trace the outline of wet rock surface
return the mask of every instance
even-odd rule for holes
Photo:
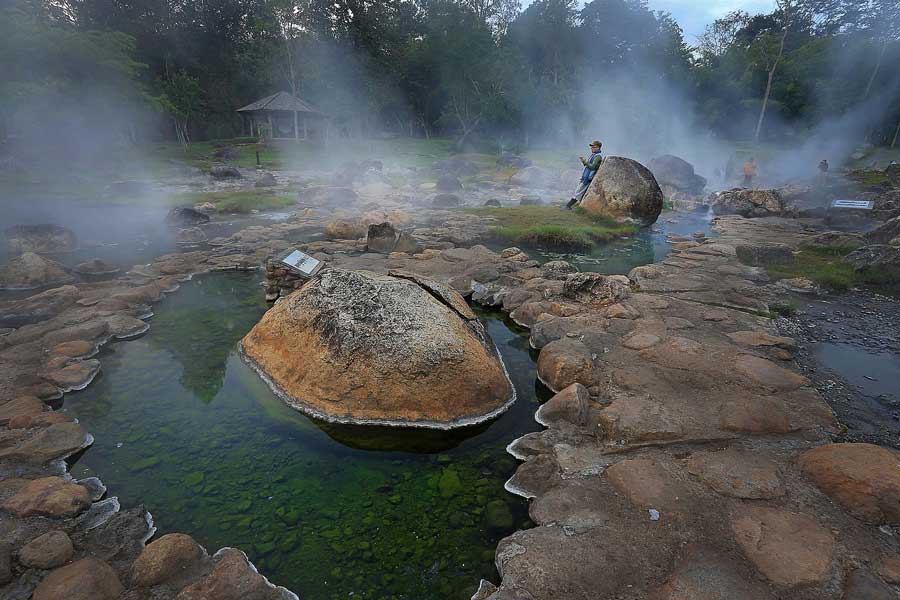
[[[7,244],[10,254],[15,255],[29,252],[41,254],[56,254],[72,252],[77,249],[78,245],[77,237],[73,231],[63,226],[54,224],[41,224],[37,225],[18,225],[6,229]]]
[[[440,283],[422,278],[378,275],[372,272],[331,269],[324,272],[267,313],[241,343],[243,355],[292,406],[332,421],[418,426],[449,427],[480,421],[505,409],[515,395],[493,343],[457,292]]]
[[[716,193],[710,198],[712,210],[718,215],[738,215],[750,218],[776,216],[782,215],[786,210],[784,201],[780,193],[776,190],[756,190],[738,188],[731,190]]]
[[[894,313],[874,301],[865,304],[866,323],[827,312],[836,321],[807,332],[777,328],[765,314],[789,294],[736,257],[740,244],[779,243],[795,249],[813,235],[796,222],[774,218],[721,217],[715,224],[720,237],[682,240],[663,263],[634,269],[627,281],[576,277],[560,264],[543,269],[519,248],[497,253],[475,245],[489,225],[485,221],[436,210],[412,224],[421,252],[371,254],[358,239],[314,241],[299,246],[334,268],[386,273],[396,269],[445,284],[429,287],[428,297],[446,307],[446,284],[478,303],[512,313],[527,328],[543,372],[561,391],[539,414],[547,428],[509,446],[523,462],[506,488],[532,498],[531,516],[537,527],[508,536],[497,548],[498,581],[480,586],[485,598],[762,598],[833,599],[885,592],[900,581],[897,542],[854,512],[894,498],[889,461],[865,460],[865,468],[845,468],[837,450],[826,450],[842,431],[819,391],[825,389],[813,372],[797,373],[811,335],[824,340],[846,328],[859,343],[895,351],[897,340],[888,326]],[[88,356],[112,338],[141,335],[151,308],[189,276],[212,271],[253,270],[294,246],[300,231],[322,230],[327,221],[359,216],[316,207],[356,203],[357,193],[346,188],[308,186],[301,193],[302,210],[286,222],[246,228],[201,250],[166,255],[106,282],[82,282],[43,293],[28,304],[3,303],[0,315],[10,315],[10,331],[0,337],[0,408],[7,405],[8,425],[0,425],[0,518],[0,584],[35,598],[290,598],[289,592],[270,586],[239,551],[226,550],[209,557],[190,542],[143,547],[151,529],[141,508],[119,511],[98,527],[86,529],[100,511],[97,492],[59,476],[60,460],[91,441],[81,426],[35,404],[90,382],[100,365]],[[35,541],[52,531],[65,531],[73,546],[72,562],[40,572],[28,571],[20,556],[50,564],[60,561]],[[801,458],[810,452],[835,453],[825,466]],[[497,506],[484,519],[485,527],[505,522],[506,515]],[[878,519],[890,524],[894,518],[881,507]],[[465,313],[463,302],[452,313]]]

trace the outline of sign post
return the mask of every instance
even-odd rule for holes
[[[845,199],[837,199],[831,202],[831,208],[855,209],[868,210],[872,210],[874,206],[874,202],[872,201]]]
[[[280,263],[296,274],[306,279],[312,278],[320,271],[324,263],[307,254],[295,249],[291,249],[288,254],[278,260]]]

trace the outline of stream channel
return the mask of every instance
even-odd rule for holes
[[[478,313],[502,354],[519,398],[506,414],[489,423],[452,432],[335,425],[313,420],[285,406],[238,356],[237,344],[266,311],[258,273],[218,273],[196,278],[155,306],[151,329],[139,339],[112,344],[101,350],[102,372],[89,388],[66,396],[63,409],[78,417],[97,440],[72,467],[74,477],[99,476],[125,507],[143,503],[153,516],[160,533],[187,532],[211,551],[224,546],[240,547],[272,582],[294,590],[303,600],[346,599],[469,599],[480,578],[498,580],[493,562],[497,540],[529,525],[526,501],[504,490],[504,483],[515,472],[516,462],[504,449],[513,439],[539,428],[532,415],[549,394],[537,380],[526,333],[491,311]],[[657,229],[605,247],[595,254],[591,269],[617,273],[661,258],[667,249],[665,234],[709,229],[705,218],[678,214],[678,223],[664,224],[664,214]]]

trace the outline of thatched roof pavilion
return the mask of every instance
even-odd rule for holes
[[[263,137],[266,130],[272,139],[292,139],[296,140],[317,138],[324,139],[327,127],[327,116],[319,111],[303,100],[286,92],[281,91],[247,105],[236,110],[244,117],[245,131],[249,124],[249,134]]]

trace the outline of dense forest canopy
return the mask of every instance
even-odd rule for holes
[[[292,92],[329,114],[337,137],[356,138],[386,134],[416,136],[453,135],[459,142],[486,145],[556,142],[616,126],[636,136],[679,135],[672,122],[725,139],[781,141],[799,139],[814,128],[851,119],[861,142],[896,144],[900,105],[900,6],[895,0],[781,0],[770,15],[734,12],[710,24],[696,46],[690,46],[672,15],[651,10],[645,0],[535,0],[524,9],[514,0],[4,0],[0,28],[6,48],[0,57],[0,137],[53,135],[57,139],[103,139],[100,133],[121,140],[229,138],[243,132],[236,108],[281,89]]]

